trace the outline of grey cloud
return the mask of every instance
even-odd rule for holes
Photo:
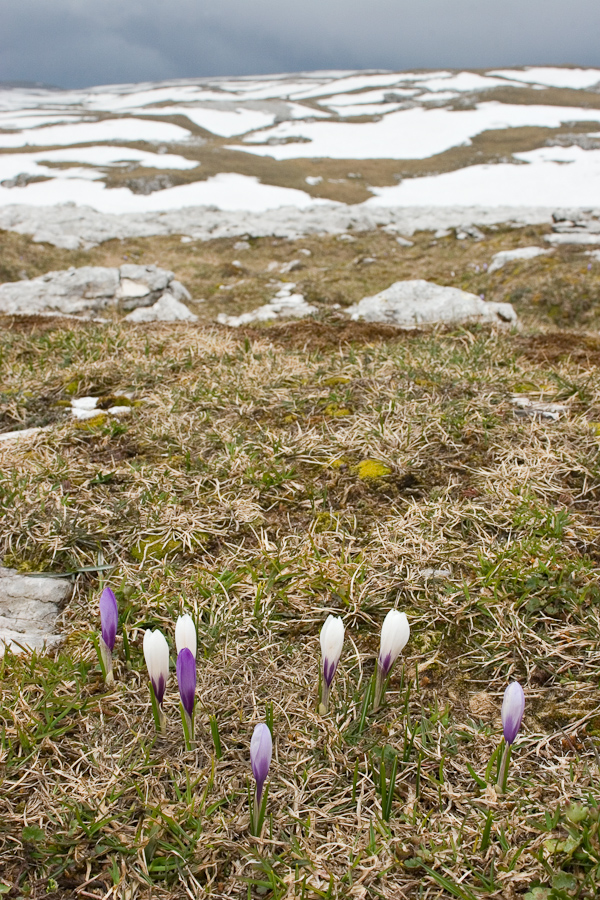
[[[539,63],[600,65],[600,4],[595,0],[496,0],[323,0],[222,0],[210,4],[196,0],[93,0],[0,0],[0,80],[39,80],[70,87],[119,82],[216,75],[232,75],[333,68],[401,68],[477,67]]]

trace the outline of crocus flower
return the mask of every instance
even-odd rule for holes
[[[322,667],[323,679],[320,712],[326,712],[328,707],[329,693],[330,689],[340,658],[343,646],[345,630],[342,618],[329,615],[321,629],[320,640],[322,655]]]
[[[193,620],[189,614],[178,617],[175,629],[175,637],[177,653],[180,654],[183,648],[188,648],[191,652],[193,657],[196,658],[197,646],[197,641],[196,628]]]
[[[166,719],[162,710],[162,704],[165,692],[169,669],[169,650],[167,642],[163,634],[157,629],[153,631],[149,629],[144,634],[143,646],[144,654],[149,676],[158,708],[158,714],[162,731],[166,730]]]
[[[393,608],[387,614],[382,625],[379,655],[378,659],[374,709],[378,707],[382,700],[385,687],[385,682],[396,660],[406,644],[410,635],[410,629],[406,615]]]
[[[256,782],[256,791],[259,803],[262,796],[263,787],[267,778],[272,756],[272,738],[270,730],[267,725],[263,723],[259,723],[255,728],[251,739],[250,754],[252,771]]]
[[[118,611],[117,602],[114,593],[110,588],[106,587],[102,592],[99,603],[101,624],[100,651],[106,683],[111,684],[114,680],[112,668],[112,652],[114,648],[116,635],[118,624]]]
[[[186,746],[191,750],[191,742],[193,738],[193,718],[195,698],[196,678],[196,664],[194,656],[189,648],[185,647],[178,653],[176,666],[176,670],[183,713],[184,732],[186,737]]]
[[[523,717],[525,701],[524,692],[520,684],[516,681],[510,683],[505,690],[501,713],[505,745],[498,777],[498,789],[501,794],[505,792],[506,788],[510,758],[513,744],[519,731]]]
[[[509,745],[513,744],[520,729],[524,711],[525,699],[523,689],[519,683],[515,681],[508,685],[505,691],[503,701],[501,712],[501,716],[505,741]]]
[[[250,762],[256,785],[253,803],[250,794],[250,789],[248,789],[248,800],[250,804],[250,825],[252,833],[259,837],[265,817],[265,813],[267,802],[267,790],[263,799],[263,791],[271,763],[271,756],[273,752],[273,740],[270,727],[262,721],[253,731],[250,743]]]

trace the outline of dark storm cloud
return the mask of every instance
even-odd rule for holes
[[[600,65],[600,3],[596,0],[427,0],[239,0],[215,0],[211,4],[197,0],[0,0],[0,80],[37,80],[69,87],[108,83],[213,75],[250,74],[332,68],[402,68],[477,67],[539,63]]]

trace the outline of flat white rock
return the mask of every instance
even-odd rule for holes
[[[550,243],[557,245],[568,244],[579,244],[583,245],[600,244],[600,234],[574,231],[573,232],[553,233],[544,236],[544,239]]]
[[[172,294],[164,293],[155,304],[149,307],[144,307],[136,309],[125,317],[125,321],[136,323],[145,323],[159,321],[169,322],[184,321],[197,321],[197,316],[189,310],[187,306],[175,298]]]
[[[30,315],[35,314],[82,315],[93,316],[107,307],[117,307],[126,312],[141,307],[154,307],[165,293],[180,302],[191,299],[189,292],[175,277],[173,272],[153,265],[125,264],[118,268],[87,266],[49,273],[33,279],[0,284],[0,315]],[[154,315],[153,319],[142,319],[147,322],[155,320],[159,317]],[[173,313],[170,319],[182,317]]]
[[[550,249],[545,249],[538,247],[531,246],[531,247],[520,248],[512,250],[501,251],[497,253],[492,257],[492,261],[488,269],[488,274],[498,270],[508,263],[513,261],[528,260],[541,255],[547,255],[553,251]]]
[[[0,442],[18,441],[26,439],[53,426],[39,426],[8,432],[0,433]]]
[[[5,646],[9,646],[16,652],[22,652],[22,648],[40,649],[53,646],[60,642],[61,636],[55,632],[56,619],[61,607],[70,597],[72,588],[70,583],[62,579],[43,577],[22,576],[12,569],[0,567],[0,655],[4,654]]]
[[[280,283],[282,286],[269,303],[249,312],[236,316],[232,316],[225,314],[218,314],[217,319],[218,323],[232,327],[237,327],[257,321],[267,321],[283,317],[302,318],[317,312],[317,308],[307,303],[303,295],[299,293],[293,293],[295,283]]]
[[[488,302],[473,294],[451,287],[445,287],[419,279],[396,282],[385,290],[373,296],[366,297],[346,310],[352,319],[394,324],[407,328],[438,324],[455,324],[477,322],[504,325],[517,325],[517,316],[511,304]]]

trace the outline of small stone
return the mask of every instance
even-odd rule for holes
[[[74,409],[85,410],[93,410],[96,408],[98,401],[98,397],[87,396],[80,398],[71,400],[71,405]]]
[[[515,408],[514,413],[519,417],[531,417],[541,421],[557,421],[561,416],[567,412],[567,407],[562,404],[532,400],[521,395],[511,397],[511,402]]]
[[[440,581],[451,577],[452,572],[450,568],[442,568],[438,569],[434,568],[425,568],[419,573],[424,580]]]
[[[51,647],[59,643],[62,637],[55,631],[56,619],[60,608],[70,597],[72,590],[70,582],[58,578],[25,576],[19,574],[16,570],[0,567],[0,655],[3,655],[6,645],[18,653],[26,649],[42,650],[44,646]]]

